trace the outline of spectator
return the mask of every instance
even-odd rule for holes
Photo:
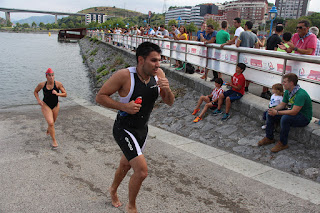
[[[176,35],[180,34],[180,32],[176,26],[177,25],[172,25],[171,28],[172,28],[171,35],[172,35],[171,38],[174,39],[174,33]]]
[[[310,122],[312,118],[312,104],[311,99],[307,92],[299,86],[298,81],[298,77],[294,73],[290,73],[283,76],[283,84],[285,91],[283,99],[281,103],[277,106],[268,110],[267,118],[266,137],[265,137],[257,143],[259,146],[271,144],[275,142],[274,137],[274,124],[280,120],[281,131],[280,132],[280,140],[276,144],[271,150],[273,152],[278,152],[288,148],[288,135],[291,127],[302,127],[307,126]],[[288,109],[285,108],[288,107]]]
[[[200,36],[202,33],[203,37],[204,37],[206,33],[206,28],[207,26],[205,22],[203,22],[202,21],[201,28],[197,33],[197,41],[201,41],[201,36]]]
[[[236,17],[233,21],[234,25],[235,28],[236,26],[236,29],[233,39],[228,41],[228,42],[225,43],[220,46],[222,48],[226,45],[238,44],[237,43],[238,39],[240,36],[240,35],[244,30],[241,26],[241,19],[237,17],[237,19]]]
[[[165,38],[169,38],[169,34],[168,30],[165,29],[164,25],[160,25],[160,29],[159,29],[161,32],[163,37]]]
[[[188,40],[188,37],[186,29],[184,26],[182,26],[179,28],[179,32],[180,32],[177,36],[174,31],[173,33],[172,31],[173,36],[175,40]],[[176,70],[178,71],[184,69],[185,63],[180,62],[182,61],[176,60],[176,68],[177,66]]]
[[[289,48],[289,45],[287,43],[291,41],[292,35],[290,32],[285,32],[283,35],[282,40],[283,40],[282,44],[287,48]],[[284,50],[283,50],[279,47],[278,46],[277,51],[283,52],[287,52]],[[291,52],[294,53],[294,51]]]
[[[222,21],[221,24],[221,30],[217,32],[216,39],[216,43],[219,44],[223,44],[230,40],[230,35],[227,31],[228,27],[227,21]],[[209,81],[214,81],[214,79],[218,77],[221,78],[221,73],[216,73],[218,72],[214,71],[213,70],[214,78]]]
[[[202,22],[201,27],[201,28],[197,33],[197,41],[201,41],[201,33],[204,37],[206,33],[206,28],[207,26],[205,22]],[[201,72],[200,69],[200,68],[199,65],[196,71],[198,73],[204,74],[202,73],[204,73],[204,69],[203,68]]]
[[[237,47],[242,47],[255,48],[253,47],[259,48],[258,43],[257,44],[258,40],[257,35],[252,32],[253,23],[251,21],[247,21],[245,25],[245,31],[241,33],[239,38],[236,44]]]
[[[279,45],[280,48],[284,50],[288,53],[291,53],[293,50],[297,54],[311,55],[315,55],[315,51],[317,46],[317,38],[314,34],[309,32],[309,28],[310,24],[307,20],[302,20],[301,22],[300,20],[296,28],[298,32],[293,35],[292,42],[288,42],[289,48],[285,47],[283,44]]]
[[[227,82],[226,85],[231,87],[233,88],[229,90],[220,94],[218,101],[218,105],[217,109],[213,112],[213,115],[221,114],[222,113],[221,109],[223,102],[224,99],[226,99],[226,111],[223,116],[221,120],[223,121],[227,120],[230,116],[229,112],[231,107],[231,103],[236,100],[238,100],[244,95],[245,79],[243,73],[246,69],[246,65],[242,63],[238,63],[236,67],[236,71],[235,73],[231,78],[231,82]]]
[[[201,113],[198,117],[195,118],[193,122],[200,122],[198,121],[202,120],[203,116],[207,111],[210,108],[216,108],[218,103],[218,99],[220,94],[223,93],[223,89],[221,87],[223,83],[223,80],[220,78],[216,78],[215,81],[215,87],[210,95],[205,96],[201,96],[198,101],[197,105],[192,114],[193,115],[197,114],[200,110],[200,107],[203,101],[206,102],[206,103]]]
[[[279,83],[272,85],[272,91],[273,95],[271,96],[269,104],[269,108],[271,108],[275,107],[281,103],[283,99],[283,85]],[[268,111],[265,111],[263,115],[263,119],[266,120],[266,118]],[[266,125],[264,125],[263,124],[262,129],[266,129]]]
[[[316,56],[320,56],[320,41],[318,37],[317,39],[317,44],[316,48],[315,53]],[[310,32],[316,35],[317,37],[319,33],[319,29],[318,28],[314,26],[315,27],[311,27],[309,30],[309,32]]]
[[[282,41],[280,36],[283,34],[283,29],[284,29],[282,25],[277,25],[275,29],[275,34],[274,34],[268,38],[266,48],[266,50],[272,50],[276,51],[278,47],[278,44],[281,44]]]
[[[237,47],[259,48],[258,40],[257,35],[252,32],[253,23],[251,21],[247,21],[245,25],[245,31],[241,33],[239,38],[236,44]],[[250,83],[250,81],[246,81],[245,92],[248,92],[248,88]]]
[[[162,36],[162,30],[161,32],[160,27],[156,27],[157,31],[155,32],[155,36]]]
[[[155,35],[155,32],[153,28],[149,25],[147,25],[147,31],[146,35],[151,36]]]
[[[216,39],[216,37],[217,31],[215,31],[213,25],[208,25],[206,29],[206,33],[204,37],[201,33],[200,36],[200,40],[205,43],[203,44],[215,43]],[[200,78],[205,79],[207,78],[207,73],[206,71],[202,77]],[[217,73],[213,71],[214,77],[215,78],[219,77]]]

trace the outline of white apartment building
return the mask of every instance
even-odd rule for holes
[[[308,13],[309,6],[310,0],[276,0],[276,5],[278,12],[278,17],[283,17],[281,18],[287,19],[285,18],[297,19],[302,16],[306,16]],[[318,1],[320,0],[316,0]]]
[[[204,20],[204,16],[201,16],[200,14],[200,10],[201,12],[200,6],[195,6],[191,8],[190,19],[190,23],[192,22],[197,26],[201,26],[201,24]]]
[[[104,23],[107,19],[108,16],[104,14],[100,13],[88,13],[90,14],[86,14],[85,19],[86,24],[88,24],[92,22]]]
[[[180,24],[184,24],[186,22],[188,24],[190,23],[190,19],[191,9],[193,7],[188,6],[186,7],[182,7],[171,9],[170,10],[166,12],[165,17],[165,24],[167,25],[170,20],[178,20],[179,16],[181,19]]]

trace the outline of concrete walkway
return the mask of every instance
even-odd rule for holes
[[[56,126],[56,133],[60,148],[56,151],[49,149],[50,137],[45,135],[46,123],[41,113],[39,106],[25,106],[0,110],[0,169],[1,175],[0,212],[124,212],[124,207],[116,209],[111,206],[107,190],[111,182],[120,157],[121,151],[113,139],[112,128],[115,112],[86,102],[82,100],[66,101],[61,103],[61,109]],[[149,167],[149,175],[143,185],[138,198],[138,204],[140,212],[271,212],[320,212],[320,184],[285,173],[280,171],[228,153],[151,126],[145,154]],[[127,201],[127,186],[129,178],[127,176],[119,189],[119,197],[125,204]]]

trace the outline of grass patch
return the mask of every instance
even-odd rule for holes
[[[103,65],[97,69],[98,74],[99,73],[103,71],[105,68],[106,70],[106,65]]]
[[[117,66],[115,65],[120,65],[124,63],[124,59],[122,57],[118,56],[115,60],[114,65]]]
[[[84,64],[87,58],[85,55],[82,55],[83,62]]]
[[[127,63],[125,63],[124,67],[125,65],[125,69],[126,68],[130,67],[131,65]]]
[[[110,74],[109,73],[109,71],[107,70],[103,70],[105,71],[102,71],[100,75],[103,76]]]
[[[92,58],[90,60],[92,64],[94,62],[94,58]]]
[[[97,53],[99,49],[98,48],[97,46],[92,52],[91,50],[90,56],[95,56]]]
[[[114,68],[109,71],[114,72],[117,70]]]

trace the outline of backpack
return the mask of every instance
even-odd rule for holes
[[[193,74],[195,72],[195,68],[189,63],[187,63],[186,66],[186,73],[191,74]]]

